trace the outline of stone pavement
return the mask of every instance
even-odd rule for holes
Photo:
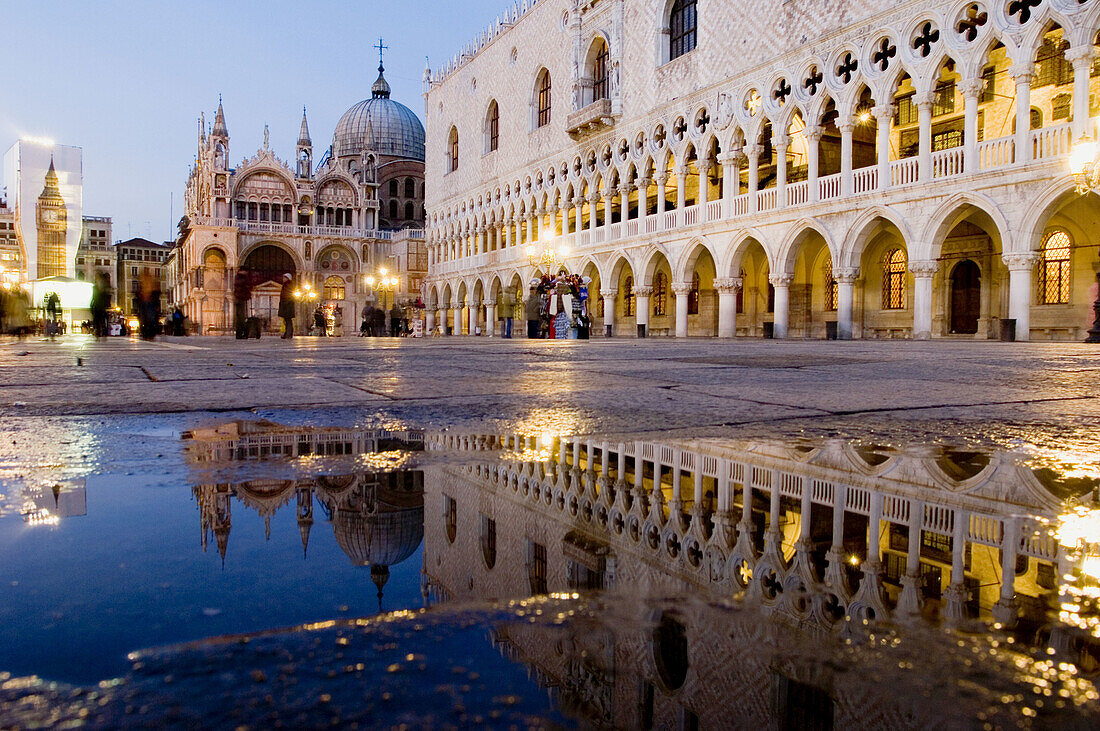
[[[0,342],[0,411],[10,417],[34,417],[296,411],[325,413],[342,421],[398,419],[425,429],[455,426],[577,433],[736,433],[740,436],[845,434],[878,438],[982,440],[1010,446],[1052,439],[1091,442],[1100,407],[1100,348],[1076,343],[1040,343],[872,341],[646,340],[540,341],[465,338],[412,340],[350,338],[241,341],[225,338],[171,338],[152,343],[117,338],[99,343],[81,335],[52,342],[39,339]]]

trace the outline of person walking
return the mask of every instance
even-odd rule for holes
[[[107,337],[107,322],[111,296],[109,284],[105,272],[98,272],[93,286],[90,304],[90,309],[92,317],[92,328],[94,336],[98,341]]]
[[[160,327],[160,301],[161,295],[159,283],[152,273],[145,271],[141,276],[139,282],[139,321],[141,336],[143,340],[151,341],[155,339]]]
[[[373,334],[371,330],[373,317],[375,309],[370,302],[364,305],[361,315],[362,315],[362,323],[360,327],[360,336],[369,336]]]
[[[235,334],[237,339],[246,339],[248,335],[247,329],[248,307],[251,296],[252,282],[249,270],[239,269],[234,278],[233,290],[234,300],[234,312]]]
[[[284,326],[284,332],[281,339],[291,339],[293,336],[293,323],[295,316],[295,289],[292,275],[287,272],[284,276],[279,298],[278,315],[283,320]]]
[[[326,318],[321,306],[319,304],[313,314],[313,320],[315,331],[317,335],[323,337],[327,335]]]
[[[395,302],[392,307],[390,312],[391,326],[391,333],[392,337],[400,337],[402,330],[402,322],[404,313],[401,307]]]
[[[538,294],[536,285],[531,285],[530,292],[525,302],[525,315],[527,322],[527,335],[528,339],[539,339],[540,333],[541,299]]]
[[[505,290],[502,297],[503,325],[502,337],[508,340],[512,338],[514,311],[515,307],[515,299],[511,291]]]

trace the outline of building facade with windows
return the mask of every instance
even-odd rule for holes
[[[117,265],[116,250],[112,243],[112,219],[107,217],[82,216],[82,235],[77,249],[76,270],[76,279],[83,281],[95,282],[97,275],[101,273],[107,277],[108,284],[113,289],[117,281]],[[117,302],[114,296],[112,302]]]
[[[15,222],[15,211],[7,204],[6,191],[0,189],[0,285],[7,289],[16,286],[21,279],[25,266]]]
[[[115,259],[117,263],[117,272],[112,281],[117,282],[114,301],[126,316],[136,315],[139,311],[137,304],[140,293],[141,279],[145,274],[153,277],[160,292],[161,312],[165,312],[168,302],[167,260],[172,248],[170,244],[161,244],[142,238],[135,238],[115,243]]]
[[[381,64],[370,98],[353,105],[337,123],[331,145],[318,164],[313,160],[313,147],[304,110],[294,160],[285,162],[271,149],[266,128],[262,147],[235,167],[230,166],[228,128],[220,101],[212,129],[200,122],[197,159],[190,173],[186,194],[186,214],[171,262],[171,299],[203,333],[233,332],[234,285],[238,271],[248,273],[252,296],[247,309],[270,329],[278,329],[278,297],[283,275],[289,273],[318,294],[309,309],[321,303],[331,320],[355,328],[362,306],[381,297],[367,285],[367,277],[384,267],[401,279],[398,291],[385,293],[386,302],[416,300],[427,268],[422,234],[424,187],[424,126],[410,109],[391,99]],[[298,322],[305,320],[305,301]]]
[[[430,326],[444,321],[458,332],[492,331],[509,293],[519,302],[539,268],[530,261],[550,247],[563,267],[590,277],[595,331],[676,335],[874,338],[995,338],[1013,327],[1017,339],[1079,339],[1092,322],[1100,206],[1095,196],[1077,194],[1069,168],[1071,146],[1094,131],[1100,105],[1099,0],[959,0],[880,2],[751,0],[736,7],[718,0],[541,0],[514,7],[439,69],[425,71]]]

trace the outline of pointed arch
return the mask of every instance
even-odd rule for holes
[[[774,259],[768,258],[773,272],[780,274],[791,273],[799,251],[799,246],[809,232],[817,233],[824,241],[833,260],[837,260],[838,248],[830,231],[822,222],[815,218],[809,217],[804,217],[790,226],[781,243],[775,252]]]
[[[907,248],[911,247],[914,239],[908,225],[902,216],[896,211],[886,206],[880,205],[875,205],[863,211],[849,228],[840,249],[840,255],[835,263],[839,267],[859,267],[861,258],[866,245],[873,233],[875,222],[881,219],[891,224],[899,231]]]
[[[974,208],[982,211],[992,220],[1003,242],[1011,233],[1010,225],[1006,216],[997,204],[990,198],[984,194],[971,191],[963,191],[953,195],[939,205],[935,211],[927,218],[927,222],[920,236],[910,243],[911,258],[918,260],[934,260],[939,258],[943,241],[955,226],[967,216],[966,208]]]
[[[717,263],[718,256],[715,248],[705,236],[696,236],[689,241],[687,246],[683,247],[680,257],[672,265],[672,274],[675,282],[690,282],[698,259],[704,251],[709,254],[712,260]]]
[[[731,277],[738,277],[743,257],[747,250],[754,244],[761,246],[770,260],[772,255],[768,254],[770,247],[766,239],[756,228],[747,228],[735,233],[718,262],[718,269],[720,276]]]

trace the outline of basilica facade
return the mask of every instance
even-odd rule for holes
[[[284,274],[294,277],[301,295],[299,323],[320,305],[336,333],[357,331],[360,311],[368,303],[387,306],[416,302],[427,267],[422,228],[424,188],[424,128],[414,112],[392,99],[381,65],[370,98],[355,104],[339,119],[329,148],[317,163],[304,109],[294,160],[286,162],[272,151],[266,128],[262,147],[234,167],[230,166],[229,131],[220,100],[212,129],[200,122],[197,157],[186,186],[186,211],[176,248],[168,264],[171,299],[205,335],[233,331],[234,286],[246,280],[249,290],[248,313],[276,330],[279,291]],[[379,278],[383,270],[400,281],[385,292],[372,289],[367,277]]]
[[[461,333],[486,332],[524,295],[533,276],[562,269],[592,277],[594,330],[614,334],[871,338],[1080,339],[1093,321],[1100,205],[1093,193],[1079,194],[1069,168],[1071,148],[1094,135],[1100,100],[1097,36],[1100,25],[1099,0],[941,0],[785,2],[750,0],[737,6],[715,0],[523,0],[437,70],[426,70],[428,321]]]

